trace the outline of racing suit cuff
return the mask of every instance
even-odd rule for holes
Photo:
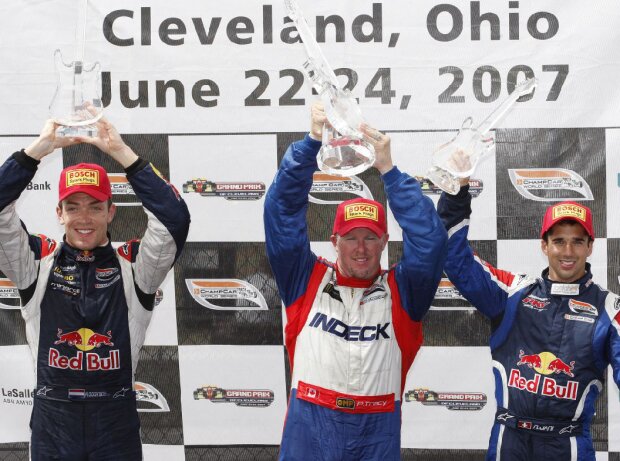
[[[302,142],[310,149],[311,149],[317,153],[320,148],[322,144],[322,141],[316,140],[311,137],[310,137],[309,133],[307,133],[304,138]]]
[[[21,166],[30,171],[36,171],[40,161],[29,156],[25,153],[25,149],[15,152],[12,156],[17,163]]]
[[[125,168],[125,172],[128,177],[132,175],[146,167],[149,163],[148,161],[139,157],[136,161],[132,163],[129,167]]]
[[[469,193],[469,188],[470,188],[469,184],[467,184],[463,186],[462,185],[459,191],[454,197],[458,199],[462,199],[466,198]]]
[[[401,173],[397,166],[392,166],[394,167],[381,176],[385,186],[391,185],[396,183],[401,177]]]

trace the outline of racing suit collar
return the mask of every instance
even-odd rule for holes
[[[571,285],[575,285],[579,286],[579,294],[583,293],[592,283],[592,278],[591,267],[590,263],[586,263],[586,268],[585,266],[586,273],[579,279],[569,283],[563,282],[558,282],[550,280],[548,276],[549,271],[548,267],[542,271],[542,278],[549,293],[552,293],[552,289],[553,285],[562,285],[566,286]]]
[[[106,244],[95,248],[92,250],[82,250],[75,248],[68,244],[66,240],[65,235],[63,235],[63,248],[65,252],[75,259],[80,260],[86,262],[90,262],[90,259],[96,260],[100,257],[114,252],[111,242],[111,236],[108,231],[107,236],[108,240]],[[77,257],[85,255],[91,255],[93,258],[87,258],[81,259]]]

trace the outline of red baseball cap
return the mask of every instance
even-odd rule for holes
[[[66,168],[62,170],[59,183],[59,201],[63,200],[74,193],[83,192],[100,201],[106,201],[112,197],[110,182],[106,170],[98,164],[81,163]]]
[[[364,227],[369,229],[381,238],[387,231],[387,224],[385,212],[383,205],[376,201],[363,198],[356,198],[340,203],[337,209],[333,230],[333,234],[337,234],[343,236],[352,230],[356,228]]]
[[[578,222],[586,231],[590,238],[594,240],[593,220],[591,211],[587,206],[571,201],[567,201],[548,207],[545,213],[541,230],[541,238],[543,238],[544,234],[553,226],[559,222],[567,220],[572,220]]]

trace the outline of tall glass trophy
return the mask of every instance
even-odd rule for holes
[[[456,196],[460,188],[459,180],[471,176],[483,155],[494,147],[494,141],[488,132],[499,123],[520,97],[531,93],[538,83],[534,77],[526,80],[517,86],[511,94],[482,122],[477,126],[473,126],[473,118],[469,117],[465,119],[457,135],[449,142],[441,146],[433,153],[432,166],[425,176],[445,192]]]
[[[296,0],[284,0],[288,14],[296,26],[305,48],[308,58],[303,66],[307,76],[323,102],[327,118],[331,125],[323,128],[323,144],[317,156],[318,167],[325,173],[341,176],[350,176],[359,174],[372,166],[375,160],[375,155],[373,146],[365,141],[359,127],[364,120],[357,102],[350,92],[341,88],[334,72],[326,60],[307,23],[298,5]]]
[[[84,0],[82,6],[76,30],[76,46],[75,57],[73,61],[67,62],[63,59],[61,51],[57,49],[54,54],[54,58],[57,78],[57,84],[55,92],[49,107],[50,115],[60,126],[57,130],[56,135],[69,137],[78,136],[97,136],[97,129],[95,123],[101,118],[103,108],[100,94],[101,90],[101,74],[99,62],[90,63],[84,62],[84,51],[86,31],[86,13],[88,0]]]

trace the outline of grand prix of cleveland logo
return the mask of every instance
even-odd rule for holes
[[[208,180],[205,178],[195,178],[185,182],[182,187],[183,193],[195,193],[205,197],[220,197],[229,200],[258,200],[265,194],[266,190],[265,184],[261,182],[216,182]]]
[[[487,398],[486,394],[479,392],[440,392],[422,388],[409,391],[405,393],[405,402],[418,402],[426,406],[439,406],[447,408],[449,410],[466,410],[470,411],[480,410],[487,404]]]
[[[185,279],[186,285],[194,300],[201,305],[208,308],[216,310],[268,310],[267,302],[261,292],[254,286],[248,282],[237,279]]]
[[[193,394],[195,400],[199,400],[204,399],[209,400],[214,403],[233,403],[238,406],[245,407],[268,407],[274,400],[274,393],[272,390],[258,389],[226,389],[210,385],[206,385],[195,390]]]
[[[539,168],[533,169],[522,168],[518,169],[508,169],[509,176],[513,185],[520,195],[530,200],[539,201],[594,200],[592,191],[586,181],[578,174],[572,170],[557,168]]]
[[[419,183],[422,191],[426,195],[440,195],[444,191],[436,186],[433,182],[426,178],[421,176],[415,176]],[[469,191],[472,198],[476,198],[482,193],[483,189],[483,180],[471,178],[469,181]]]

